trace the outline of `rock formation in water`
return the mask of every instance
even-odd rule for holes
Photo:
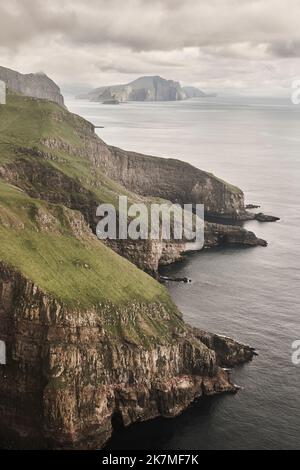
[[[104,102],[108,100],[129,101],[173,101],[182,100],[190,98],[201,97],[206,95],[200,90],[194,87],[181,87],[180,83],[172,80],[167,80],[158,76],[144,76],[124,85],[118,85],[99,87],[87,93],[78,96],[79,99],[88,99],[92,101],[99,101]]]
[[[279,220],[280,220],[280,218],[275,216],[270,215],[266,215],[266,214],[260,212],[260,213],[255,214],[255,219],[259,221],[260,222],[275,222]]]
[[[95,135],[93,125],[56,104],[9,93],[7,105],[0,107],[0,120],[8,124],[0,130],[0,339],[5,345],[5,359],[0,364],[0,410],[1,430],[20,446],[26,440],[46,446],[64,448],[100,448],[111,437],[115,417],[125,425],[159,416],[175,416],[183,410],[198,396],[237,391],[224,368],[253,359],[254,350],[229,339],[197,330],[186,325],[165,288],[137,267],[155,274],[160,264],[167,264],[178,259],[186,248],[172,240],[139,242],[124,246],[120,243],[113,247],[120,256],[95,237],[96,208],[101,201],[116,204],[120,194],[126,194],[131,202],[151,203],[158,196],[181,202],[204,202],[212,214],[238,217],[245,212],[242,192],[207,173],[175,160],[156,159],[109,147]],[[265,244],[253,234],[237,226],[227,226],[206,223],[206,246],[230,243],[252,246]]]
[[[58,86],[48,76],[43,73],[22,74],[13,70],[0,66],[0,80],[6,83],[7,87],[14,92],[27,96],[49,100],[58,103],[60,106],[64,106],[64,99]]]

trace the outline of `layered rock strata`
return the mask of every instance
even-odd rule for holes
[[[5,341],[7,350],[6,365],[1,365],[0,411],[2,432],[8,428],[13,442],[34,442],[34,446],[65,448],[101,448],[113,433],[113,423],[116,418],[126,426],[137,421],[148,420],[159,416],[170,417],[178,415],[197,397],[225,392],[236,392],[236,388],[231,382],[224,366],[240,364],[252,359],[254,351],[250,348],[228,339],[193,329],[184,324],[180,317],[170,313],[163,305],[157,304],[144,305],[140,304],[125,306],[118,310],[112,305],[103,305],[97,309],[86,311],[77,311],[69,309],[52,298],[15,270],[0,264],[0,336]],[[151,334],[145,331],[145,342],[136,342],[122,334],[112,334],[112,323],[117,320],[126,331],[129,321],[139,322],[140,313],[151,317],[156,322],[168,325],[168,334],[151,340]]]

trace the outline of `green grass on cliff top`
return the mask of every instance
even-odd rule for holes
[[[32,147],[39,144],[41,140],[45,137],[57,136],[63,138],[70,143],[75,145],[79,145],[80,141],[72,125],[72,114],[55,103],[48,101],[23,96],[8,92],[6,105],[0,106],[0,141],[1,145],[17,144],[16,145]]]
[[[117,205],[119,194],[127,195],[129,200],[136,200],[136,196],[131,193],[114,181],[104,175],[100,168],[94,166],[89,159],[81,155],[80,151],[84,149],[84,145],[78,133],[82,133],[89,138],[93,137],[93,133],[88,122],[82,118],[71,113],[57,104],[49,101],[22,96],[9,92],[7,98],[7,104],[0,107],[0,165],[15,161],[21,158],[27,160],[33,159],[42,166],[51,166],[56,170],[73,179],[78,181],[82,187],[92,192],[99,202],[111,203]],[[72,152],[54,148],[50,149],[42,143],[43,139],[54,138],[72,148]],[[51,154],[51,159],[43,159],[42,157],[32,156],[26,153],[25,149],[37,150]]]
[[[58,206],[30,198],[22,191],[0,180],[0,260],[17,269],[47,292],[70,306],[88,308],[106,301],[115,304],[130,302],[152,302],[161,301],[168,306],[172,304],[166,289],[153,279],[107,247],[101,242],[95,238],[86,234],[81,239],[77,239],[74,235]],[[35,216],[38,209],[50,217],[53,231],[41,230]]]

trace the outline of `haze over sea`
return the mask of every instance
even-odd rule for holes
[[[100,137],[110,144],[143,153],[166,157],[178,158],[210,172],[243,189],[247,203],[258,203],[264,213],[278,216],[282,219],[276,223],[245,222],[244,226],[268,241],[268,247],[212,249],[189,256],[182,262],[163,270],[170,275],[185,276],[193,279],[191,284],[169,283],[168,287],[175,302],[183,312],[185,320],[194,325],[216,333],[228,335],[257,348],[259,355],[253,362],[232,372],[233,381],[244,388],[238,394],[202,399],[177,418],[170,420],[161,419],[137,425],[117,432],[110,444],[110,448],[121,449],[300,449],[300,366],[293,365],[291,358],[293,341],[300,340],[300,233],[300,106],[293,105],[287,100],[276,100],[257,98],[226,98],[218,97],[178,102],[156,103],[127,103],[116,106],[70,100],[66,103],[70,110],[105,128],[97,130]]]

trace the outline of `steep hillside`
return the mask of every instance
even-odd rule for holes
[[[107,202],[116,203],[119,194],[125,191],[119,185],[105,176],[99,167],[98,154],[110,154],[106,144],[95,136],[92,124],[60,107],[53,103],[12,94],[8,94],[7,105],[0,107],[0,141],[1,149],[0,162],[1,166],[0,174],[9,181],[15,183],[30,194],[54,202],[64,202],[72,208],[77,209],[76,205],[81,206],[92,206],[91,211],[101,202]],[[125,192],[130,198],[130,192]],[[94,140],[96,145],[94,149]]]
[[[7,105],[0,107],[0,177],[24,190],[32,197],[39,198],[52,203],[63,204],[71,209],[80,211],[91,228],[95,231],[96,221],[95,217],[97,205],[102,202],[109,202],[117,207],[119,195],[127,195],[130,202],[141,202],[150,203],[153,199],[162,198],[181,203],[204,203],[207,213],[221,217],[238,218],[246,216],[242,191],[209,174],[177,160],[149,157],[109,147],[96,135],[92,124],[53,103],[9,94]],[[160,260],[164,263],[178,259],[184,249],[184,245],[160,244],[149,242],[146,251],[143,245],[128,246],[112,244],[115,250],[136,263],[140,267],[152,273],[157,271]],[[254,235],[240,228],[232,228],[232,236],[228,238],[228,227],[220,226],[215,232],[208,223],[206,229],[206,244],[210,246],[223,243],[241,243],[247,245],[262,244]]]
[[[86,308],[98,305],[102,302],[113,302],[116,306],[133,300],[143,302],[162,301],[171,306],[171,302],[164,288],[147,275],[137,270],[133,265],[114,253],[95,237],[79,212],[73,211],[62,205],[46,203],[38,199],[33,199],[21,190],[0,180],[0,257],[1,261],[17,269],[47,292],[66,304],[75,307]]]
[[[86,191],[90,191],[101,201],[116,201],[117,195],[123,194],[125,186],[129,197],[131,191],[135,200],[138,196],[159,197],[181,203],[204,203],[208,214],[236,218],[245,214],[243,191],[210,174],[178,160],[153,157],[138,154],[107,146],[94,132],[92,124],[54,104],[9,94],[7,105],[0,108],[0,135],[2,150],[0,162],[8,164],[14,162],[16,167],[22,169],[25,159],[29,167],[37,166],[48,168],[50,173],[55,170],[80,183]],[[56,188],[55,193],[48,197],[58,197]],[[39,179],[43,173],[42,167],[39,171]],[[7,165],[12,172],[14,167]],[[43,184],[48,185],[46,180]]]

